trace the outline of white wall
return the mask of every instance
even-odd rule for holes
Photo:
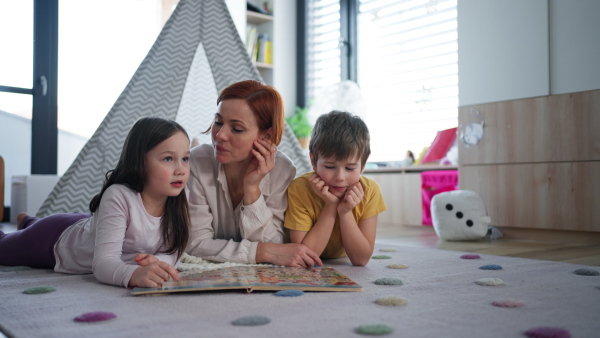
[[[19,175],[29,175],[31,166],[31,120],[1,111],[0,112],[0,154],[3,158],[5,163],[5,171],[4,180],[5,184],[4,199],[5,206],[11,206],[11,184],[12,176]],[[60,130],[58,136],[58,165],[57,172],[60,176],[68,169],[72,162],[88,140],[84,137]]]
[[[273,75],[274,79],[274,85],[283,96],[285,103],[285,111],[288,116],[294,114],[296,105],[296,86],[297,82],[296,71],[297,66],[296,62],[296,31],[297,27],[296,20],[296,1],[282,0],[275,0],[274,5],[274,37],[276,41],[274,45],[273,57],[275,66]]]
[[[230,14],[239,33],[242,38],[242,41],[245,41],[246,14],[246,0],[224,0],[229,10]]]
[[[600,89],[600,40],[597,35],[600,30],[600,1],[594,0],[458,0],[458,41],[459,107],[477,104]]]
[[[548,7],[547,0],[475,0],[458,0],[458,61],[459,83],[459,106],[549,95],[549,66],[548,43]]]
[[[600,30],[600,0],[571,0],[567,1],[557,0],[550,0],[550,20],[551,24],[550,31],[552,38],[550,44],[551,94],[560,94],[583,91],[600,88],[600,40],[599,36]]]

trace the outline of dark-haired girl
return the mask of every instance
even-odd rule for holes
[[[189,139],[185,130],[176,122],[160,118],[150,117],[138,120],[129,132],[116,167],[108,172],[100,193],[92,199],[89,206],[91,214],[72,213],[51,215],[40,219],[22,214],[18,216],[18,231],[6,234],[0,231],[0,265],[16,266],[21,265],[37,268],[53,268],[58,272],[77,274],[93,273],[100,282],[127,287],[156,287],[172,278],[179,279],[175,267],[187,244],[189,233],[189,214],[185,189],[189,176]]]

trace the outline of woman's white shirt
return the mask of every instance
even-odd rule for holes
[[[228,189],[226,176],[222,165],[215,159],[213,146],[205,144],[192,149],[190,158],[189,201],[190,215],[192,227],[186,253],[212,261],[223,262],[256,263],[256,251],[259,242],[283,243],[285,238],[283,226],[285,212],[287,208],[287,186],[295,178],[296,169],[290,159],[282,152],[277,151],[274,168],[262,179],[259,185],[262,194],[252,205],[244,205],[242,200],[237,206],[233,206]]]

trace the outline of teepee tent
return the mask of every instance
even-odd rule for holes
[[[235,27],[224,0],[181,0],[142,63],[101,124],[49,195],[38,212],[39,217],[62,212],[88,212],[88,204],[92,197],[100,191],[105,173],[116,165],[124,141],[129,130],[138,119],[147,116],[158,116],[178,121],[193,136],[207,128],[215,113],[218,93],[230,84],[243,80],[252,79],[263,82],[251,61]],[[300,173],[310,170],[309,161],[287,124],[279,149],[291,158]],[[206,136],[200,143],[210,143],[210,136]]]

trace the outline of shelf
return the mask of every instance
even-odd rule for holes
[[[255,65],[257,68],[262,69],[273,69],[273,65],[272,64],[268,64],[259,62],[256,62]]]
[[[365,173],[375,174],[386,173],[384,174],[393,173],[419,173],[424,171],[441,170],[457,170],[458,168],[457,166],[449,165],[435,165],[415,165],[400,167],[386,167],[367,169],[364,170]]]
[[[251,11],[247,11],[247,23],[250,24],[259,25],[265,23],[274,21],[273,20],[273,16],[271,15],[267,15]]]

